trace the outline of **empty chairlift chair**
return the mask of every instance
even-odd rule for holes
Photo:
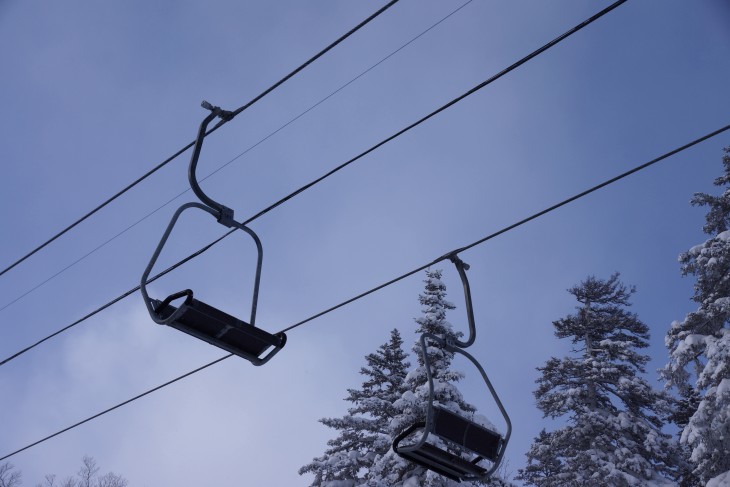
[[[474,343],[475,337],[475,328],[469,286],[465,271],[469,267],[455,255],[450,257],[457,267],[463,282],[471,337],[464,343],[454,339],[449,341],[429,333],[423,334],[420,340],[429,387],[429,394],[425,421],[416,422],[396,436],[393,442],[393,450],[400,456],[456,481],[486,481],[498,467],[502,459],[511,434],[511,422],[485,371],[475,358],[462,349]],[[436,403],[434,389],[434,381],[429,360],[428,345],[429,341],[447,351],[465,356],[479,371],[502,415],[508,427],[505,436],[441,406]],[[485,459],[492,464],[487,469],[479,464]]]
[[[420,338],[429,384],[429,395],[426,420],[413,424],[398,435],[393,442],[393,449],[398,455],[454,480],[461,481],[475,480],[486,481],[500,464],[511,433],[511,423],[484,370],[472,356],[460,348],[449,345],[442,338],[429,334],[425,334]],[[431,340],[446,350],[464,355],[479,369],[507,424],[507,431],[504,436],[488,428],[435,404],[433,379],[428,361],[427,348],[427,340]],[[491,462],[491,468],[485,468],[479,464],[483,459]],[[419,431],[423,432],[418,440],[412,443],[412,436]]]
[[[208,124],[216,117],[226,118],[231,114],[204,102],[203,106],[212,111],[200,125],[189,168],[189,181],[194,192],[204,204],[193,202],[182,205],[174,214],[147,267],[142,275],[140,288],[147,308],[154,322],[172,327],[250,361],[255,365],[262,365],[275,355],[286,343],[286,337],[284,333],[271,334],[255,326],[256,313],[263,255],[262,246],[259,238],[251,229],[234,220],[232,210],[216,202],[203,193],[196,180],[196,168]],[[151,299],[146,287],[151,271],[181,214],[189,208],[198,208],[216,217],[218,222],[230,228],[240,229],[250,235],[256,244],[258,255],[250,318],[248,322],[239,319],[204,302],[194,298],[193,291],[188,289],[172,294],[163,300]],[[172,303],[183,298],[182,303],[176,306]]]

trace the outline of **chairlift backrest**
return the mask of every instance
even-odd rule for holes
[[[475,453],[484,458],[493,462],[498,458],[503,439],[499,434],[448,410],[434,405],[433,412],[433,433],[438,436]]]

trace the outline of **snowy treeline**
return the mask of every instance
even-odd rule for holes
[[[556,338],[569,340],[574,347],[570,356],[551,359],[541,368],[534,393],[538,409],[560,425],[551,431],[543,429],[534,440],[516,480],[541,487],[630,486],[730,487],[730,146],[723,157],[724,174],[714,181],[724,192],[719,196],[697,193],[691,204],[709,207],[704,230],[711,238],[680,255],[682,274],[696,277],[694,297],[698,309],[672,324],[664,340],[669,352],[668,364],[660,371],[668,391],[654,390],[643,377],[650,357],[640,352],[649,346],[648,327],[629,309],[634,289],[623,284],[617,273],[604,280],[591,276],[568,290],[578,303],[575,312],[553,322]],[[449,486],[457,483],[398,457],[391,448],[392,437],[424,417],[428,400],[428,384],[419,342],[413,348],[417,366],[410,372],[398,330],[392,330],[390,340],[366,358],[367,366],[360,369],[366,380],[359,389],[349,389],[347,399],[352,405],[345,417],[321,419],[322,423],[340,432],[323,455],[301,468],[300,473],[314,474],[313,487]],[[451,369],[453,355],[435,346],[427,350],[437,386],[435,400],[443,407],[494,429],[462,396],[457,385],[464,375]],[[419,297],[423,315],[416,319],[418,335],[426,332],[452,339],[461,336],[446,319],[446,312],[455,306],[447,301],[440,271],[428,271],[424,292]],[[662,431],[667,422],[680,427],[677,439]],[[488,483],[493,486],[512,485],[496,475]]]
[[[715,180],[714,184],[725,189],[719,197],[698,192],[691,202],[696,205],[709,207],[703,229],[711,238],[680,255],[682,274],[696,276],[694,300],[698,305],[697,310],[689,313],[684,320],[673,322],[665,340],[671,358],[662,373],[669,386],[676,389],[682,398],[677,416],[678,425],[682,428],[680,441],[688,455],[692,473],[699,480],[699,484],[715,487],[730,485],[730,215],[730,146],[723,157],[724,174]]]
[[[730,487],[730,150],[728,146],[723,157],[724,173],[713,182],[724,190],[719,196],[697,193],[691,204],[709,207],[703,229],[711,238],[680,255],[682,275],[696,277],[694,299],[698,307],[682,320],[673,322],[665,339],[669,354],[668,364],[660,371],[668,389],[677,393],[677,398],[653,391],[637,374],[642,373],[647,357],[636,353],[636,349],[647,347],[648,333],[636,316],[623,311],[633,290],[625,288],[614,275],[607,282],[591,278],[570,290],[580,304],[577,313],[554,323],[558,338],[570,338],[576,347],[576,356],[563,359],[552,359],[543,367],[535,394],[540,408],[547,417],[567,419],[567,425],[554,431],[542,431],[527,454],[528,462],[518,478],[534,485],[655,485],[672,480],[682,487]],[[679,426],[679,444],[675,445],[659,430],[664,420]],[[601,319],[596,313],[596,294],[608,304]]]
[[[456,482],[403,459],[393,452],[391,445],[394,436],[409,426],[425,418],[429,392],[421,347],[418,341],[412,346],[417,362],[416,367],[408,373],[409,364],[402,348],[403,341],[398,331],[393,329],[389,341],[373,353],[366,356],[367,366],[360,371],[366,378],[360,389],[349,389],[347,399],[352,405],[343,418],[325,418],[320,421],[327,426],[339,431],[338,436],[328,442],[329,447],[325,453],[300,469],[300,474],[314,474],[313,487],[353,487],[357,486],[380,487],[453,486]],[[481,424],[490,424],[476,413],[475,407],[465,401],[456,385],[464,375],[451,369],[453,354],[436,347],[429,347],[428,353],[435,384],[435,401],[441,406]],[[447,289],[441,279],[441,270],[426,272],[425,290],[419,297],[423,315],[416,319],[418,334],[429,333],[445,337],[461,337],[461,332],[455,332],[446,318],[446,312],[455,307],[445,299]],[[487,485],[496,487],[512,485],[496,476]],[[462,482],[459,486],[486,485],[474,482]]]

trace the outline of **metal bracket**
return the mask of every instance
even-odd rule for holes
[[[234,211],[227,207],[221,205],[219,212],[219,216],[217,219],[218,222],[225,226],[230,228],[232,227],[236,227],[237,223],[234,218]]]
[[[208,102],[204,100],[200,103],[202,107],[210,111],[218,117],[227,122],[233,119],[236,113],[224,110],[217,106],[215,106]]]

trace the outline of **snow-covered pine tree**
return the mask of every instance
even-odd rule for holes
[[[341,418],[324,418],[319,421],[329,427],[339,431],[338,437],[328,441],[328,447],[325,453],[300,469],[299,474],[311,473],[315,477],[311,486],[324,487],[353,487],[364,482],[363,475],[371,466],[376,456],[384,454],[390,447],[389,424],[395,414],[393,403],[401,396],[405,389],[404,382],[410,364],[406,361],[407,355],[402,349],[403,342],[398,329],[391,330],[389,341],[379,347],[377,351],[365,357],[367,365],[361,368],[360,374],[366,377],[360,389],[348,389],[348,395],[345,400],[352,404],[347,414]]]
[[[680,394],[681,397],[674,403],[674,411],[667,418],[667,422],[675,424],[679,430],[679,435],[681,440],[681,433],[688,424],[700,401],[699,396],[693,388],[689,388]],[[690,460],[692,451],[691,447],[685,443],[680,443],[679,446],[678,470],[677,477],[679,481],[679,487],[703,487],[704,485],[693,471],[695,467]]]
[[[458,483],[401,458],[391,448],[385,455],[379,455],[367,476],[367,486],[376,487],[442,487],[459,485],[466,487],[486,484],[471,482]],[[453,353],[431,346],[428,351],[433,376],[436,387],[435,401],[445,408],[462,415],[493,429],[495,428],[483,416],[475,415],[475,408],[466,402],[455,384],[464,377],[462,373],[451,369]],[[452,325],[446,320],[446,312],[456,307],[446,299],[446,286],[441,280],[442,272],[438,270],[428,270],[426,275],[424,292],[418,296],[422,307],[422,316],[416,318],[418,335],[429,333],[447,338],[461,338],[463,333],[454,331]],[[417,340],[413,347],[418,363],[416,368],[410,372],[406,378],[406,390],[394,404],[398,412],[391,423],[391,433],[393,437],[403,430],[417,421],[425,419],[429,390],[420,341]],[[486,486],[500,487],[512,485],[494,476]]]
[[[692,404],[688,420],[682,431],[680,442],[691,449],[690,461],[694,467],[694,473],[704,484],[715,478],[714,484],[722,479],[730,484],[730,192],[730,147],[726,147],[723,159],[724,174],[715,180],[713,184],[725,189],[720,196],[698,193],[692,199],[692,205],[709,207],[703,231],[712,238],[680,255],[682,274],[696,276],[693,300],[699,304],[697,310],[689,313],[684,320],[673,322],[665,339],[670,355],[669,361],[663,371],[668,387],[675,387],[685,399],[695,392],[700,398]]]
[[[662,433],[663,418],[670,412],[670,400],[662,391],[655,391],[641,376],[649,357],[636,351],[648,345],[648,328],[635,314],[627,311],[634,289],[621,284],[618,273],[605,280],[590,277],[568,291],[578,300],[577,312],[554,322],[556,337],[570,339],[573,345],[574,355],[560,359],[552,357],[539,371],[543,374],[537,380],[538,387],[534,394],[545,417],[565,419],[568,424],[553,431],[543,432],[535,439],[529,452],[527,466],[519,471],[518,479],[539,487],[566,486],[642,486],[673,485],[675,446],[669,435]]]

